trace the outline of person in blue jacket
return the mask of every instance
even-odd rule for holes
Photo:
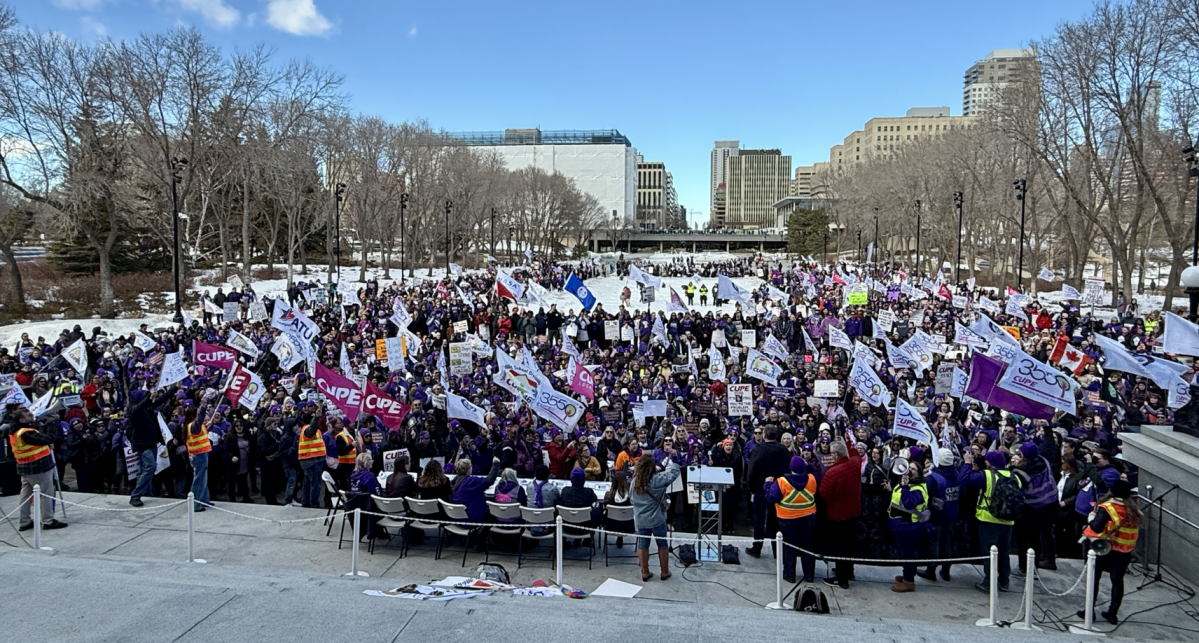
[[[927,534],[929,495],[922,466],[924,451],[919,447],[911,447],[909,454],[909,462],[916,463],[893,484],[889,514],[889,525],[893,535],[901,558],[907,560],[918,558],[920,540]],[[891,588],[893,592],[915,592],[914,580],[917,567],[916,563],[904,562],[902,575],[895,577],[895,582]]]
[[[928,555],[930,559],[954,557],[953,538],[959,519],[959,501],[960,493],[959,472],[955,464],[955,456],[952,450],[943,447],[938,454],[938,465],[926,477],[930,500],[931,516],[928,526]],[[916,575],[931,581],[936,581],[936,564],[930,564],[925,571]],[[941,568],[941,578],[947,582],[951,580],[950,563],[942,563]]]
[[[482,522],[488,514],[485,492],[494,483],[500,472],[500,461],[498,457],[493,457],[490,472],[486,477],[471,474],[472,464],[470,460],[465,458],[458,460],[455,466],[457,476],[451,485],[451,503],[465,505],[468,517],[471,522]]]

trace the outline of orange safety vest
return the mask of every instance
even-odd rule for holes
[[[323,458],[326,454],[326,449],[322,434],[319,430],[315,432],[314,437],[310,439],[305,437],[305,431],[310,427],[306,426],[299,431],[298,448],[297,457],[301,460],[315,458]]]
[[[356,461],[357,452],[356,448],[352,447],[349,453],[345,455],[338,456],[338,461],[339,465],[346,465],[344,464],[354,465]],[[343,432],[337,437],[344,438],[347,443],[352,445],[353,440]]]
[[[1127,507],[1122,503],[1117,503],[1110,500],[1097,506],[1106,510],[1111,519],[1102,534],[1095,533],[1089,525],[1084,530],[1084,535],[1093,539],[1106,539],[1110,541],[1113,550],[1126,553],[1134,550],[1140,528],[1127,526]]]
[[[814,514],[816,510],[815,503],[815,496],[817,488],[815,477],[808,473],[806,485],[801,489],[796,488],[784,477],[780,477],[776,481],[783,496],[782,500],[776,503],[776,514],[778,519],[795,519]]]
[[[17,464],[22,465],[29,464],[51,455],[51,448],[47,445],[32,445],[28,444],[24,441],[22,436],[27,432],[35,430],[31,428],[25,428],[19,430],[15,433],[9,435],[9,441]]]
[[[201,428],[199,435],[193,435],[191,429],[187,429],[186,446],[189,456],[194,456],[211,452],[212,449],[210,440],[208,436],[208,425],[204,424]]]

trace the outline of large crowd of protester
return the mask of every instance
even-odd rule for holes
[[[786,579],[813,581],[815,554],[872,559],[955,558],[1000,548],[999,587],[1009,589],[1009,553],[1034,548],[1037,568],[1053,570],[1059,557],[1080,557],[1083,528],[1112,533],[1115,511],[1096,511],[1128,498],[1138,472],[1119,457],[1122,431],[1144,424],[1169,424],[1184,399],[1168,379],[1127,365],[1156,359],[1189,384],[1196,367],[1164,351],[1162,314],[1140,315],[1131,301],[1110,318],[1072,298],[1048,305],[1012,289],[1003,293],[943,274],[915,274],[889,263],[839,263],[753,256],[702,264],[684,256],[662,264],[621,258],[563,263],[532,257],[525,267],[459,272],[449,278],[346,285],[298,282],[279,298],[258,296],[251,285],[208,292],[186,322],[119,336],[76,326],[50,338],[24,336],[15,346],[0,347],[0,372],[5,378],[5,453],[0,464],[5,493],[15,493],[18,478],[93,493],[179,498],[194,490],[200,511],[213,502],[255,502],[320,508],[332,502],[319,478],[327,471],[350,496],[433,498],[466,505],[471,520],[487,519],[486,498],[534,507],[633,505],[644,551],[650,537],[697,529],[697,505],[687,499],[689,465],[731,468],[734,483],[723,493],[723,529],[758,538],[745,552],[756,558],[777,531],[803,551],[785,548]],[[1026,357],[1065,380],[1063,400],[1011,393],[995,380]],[[618,305],[588,302],[589,291],[570,284],[614,275],[627,279]],[[935,583],[952,579],[952,565],[904,565],[893,590],[913,591],[916,575]],[[840,562],[828,582],[847,589],[855,577],[852,563]],[[534,402],[547,387],[570,410],[557,414]],[[545,294],[566,289],[572,305],[547,305]],[[662,276],[689,278],[681,287],[660,286]],[[647,313],[646,291],[655,291],[659,311]],[[346,397],[336,383],[347,380],[359,391]],[[981,367],[999,368],[987,383]],[[35,520],[25,509],[21,528]]]

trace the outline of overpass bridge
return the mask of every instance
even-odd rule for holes
[[[779,233],[770,233],[751,231],[709,232],[671,231],[655,232],[624,230],[596,230],[590,235],[589,246],[593,252],[614,251],[634,252],[643,251],[663,251],[674,250],[686,252],[747,250],[754,251],[780,251],[786,249],[786,235]]]

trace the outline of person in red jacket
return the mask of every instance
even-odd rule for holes
[[[858,518],[861,513],[861,459],[855,447],[851,452],[844,440],[836,440],[829,449],[835,458],[834,464],[826,470],[818,488],[818,495],[824,502],[828,524],[829,556],[853,557],[858,528]],[[838,585],[843,589],[847,589],[854,572],[852,562],[836,561],[834,577],[823,579],[827,585]],[[847,431],[847,437],[852,438]]]
[[[562,432],[558,429],[553,429],[551,433],[552,439],[546,446],[550,461],[551,476],[557,479],[567,479],[571,470],[574,461],[577,456],[577,452],[574,443],[566,443]]]

